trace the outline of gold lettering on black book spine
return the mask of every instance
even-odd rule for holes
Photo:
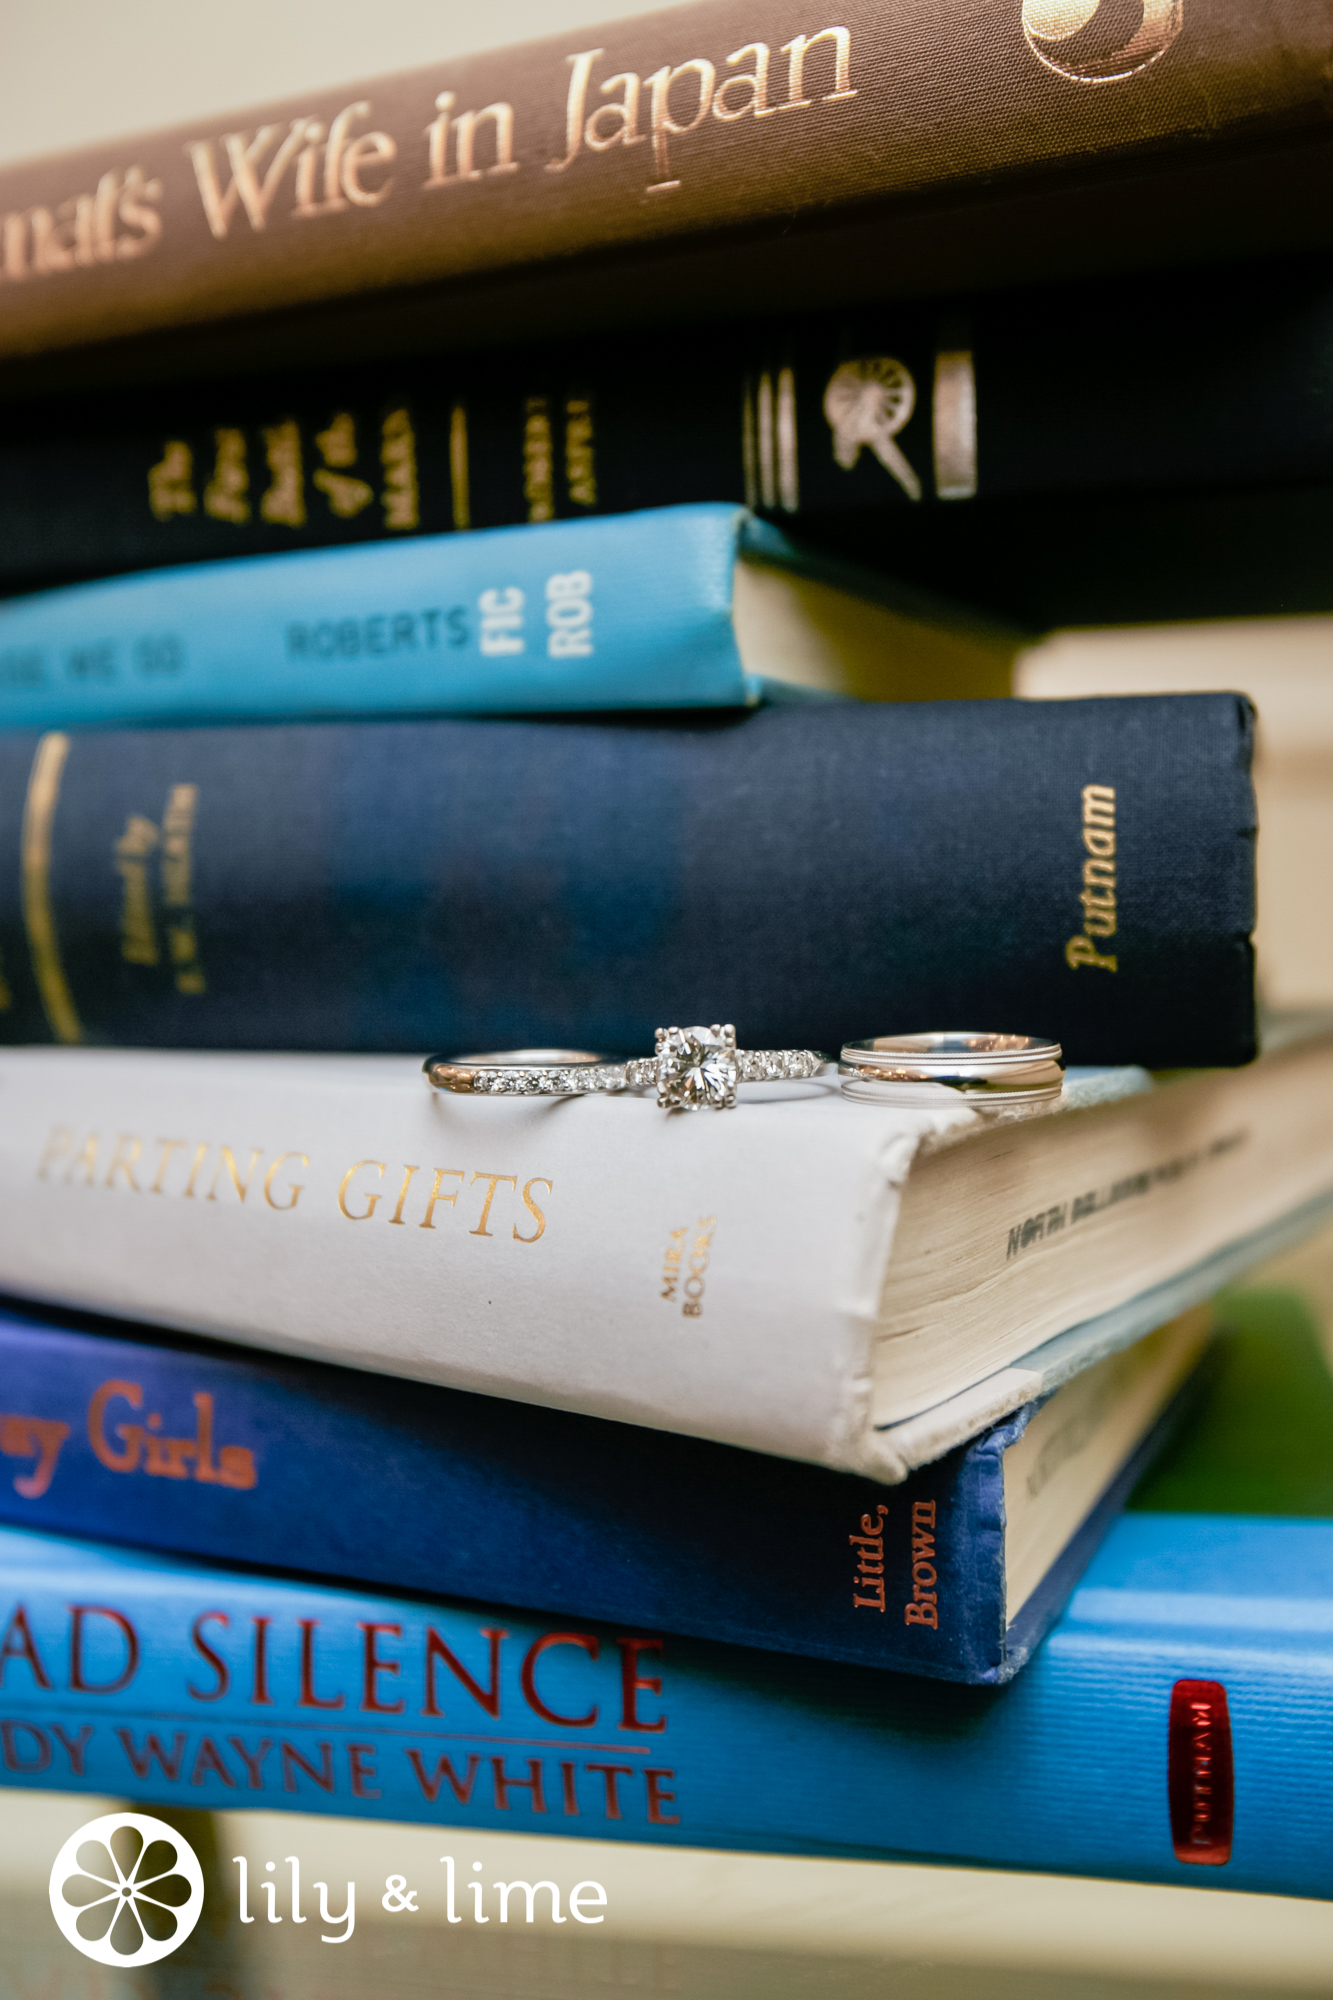
[[[977,491],[977,408],[975,375],[972,352],[964,347],[941,348],[935,359],[932,416],[935,495],[943,501],[973,498]]]
[[[543,397],[528,397],[526,404],[523,441],[524,489],[528,522],[548,521],[555,517],[553,448],[552,430],[547,399]]]
[[[214,469],[203,495],[204,512],[211,517],[239,525],[249,521],[250,507],[247,497],[249,486],[246,440],[241,429],[223,427],[214,431],[215,457]]]
[[[193,487],[193,452],[185,440],[168,440],[164,445],[162,458],[148,469],[149,502],[151,511],[157,521],[167,521],[176,516],[192,514],[197,510],[198,502]]]
[[[389,413],[383,420],[381,450],[384,484],[381,497],[386,528],[392,531],[415,530],[420,524],[416,439],[409,411],[404,407]]]
[[[50,891],[52,835],[62,778],[70,747],[70,738],[61,732],[42,736],[34,756],[25,803],[21,836],[22,906],[30,956],[42,1006],[53,1035],[58,1042],[73,1046],[84,1041],[83,1030],[61,961]]]
[[[452,525],[455,530],[467,530],[471,527],[468,424],[466,406],[460,402],[453,404],[450,419],[449,459],[450,463]]]
[[[312,475],[312,485],[326,496],[331,513],[341,519],[355,518],[374,500],[374,491],[370,484],[352,473],[357,457],[355,420],[351,412],[336,413],[326,428],[315,435],[314,442],[324,463]]]
[[[591,398],[570,396],[565,401],[565,478],[570,499],[577,505],[591,508],[597,505],[597,488],[595,462],[595,429]]]
[[[263,519],[271,523],[297,528],[306,524],[302,451],[299,428],[295,420],[288,420],[262,431],[271,483],[261,498],[260,512]]]

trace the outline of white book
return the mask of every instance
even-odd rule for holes
[[[1139,1071],[1070,1090],[1066,1107],[1021,1118],[977,1112],[947,1091],[894,1104],[850,1101],[830,1073],[810,1082],[743,1086],[736,1110],[667,1115],[647,1096],[514,1099],[434,1093],[411,1058],[26,1049],[0,1052],[0,1289],[345,1364],[703,1437],[893,1480],[1210,1293],[1242,1267],[1318,1225],[1333,1206],[1333,1033],[1280,1047],[1245,1069],[1184,1074],[1153,1088]]]

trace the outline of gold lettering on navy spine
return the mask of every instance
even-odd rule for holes
[[[193,833],[198,800],[197,784],[177,784],[171,788],[162,824],[162,846],[161,869],[169,956],[177,991],[191,996],[206,992],[206,982],[200,959],[193,896]]]
[[[336,413],[326,428],[315,435],[314,442],[324,462],[312,475],[312,485],[325,495],[331,512],[338,518],[351,519],[360,514],[374,500],[374,490],[370,484],[352,473],[357,457],[355,419],[349,411]]]
[[[467,530],[471,526],[470,503],[470,475],[467,414],[465,405],[458,401],[451,409],[449,455],[451,487],[451,517],[454,530]]]
[[[83,1031],[61,961],[52,905],[50,882],[53,826],[71,740],[61,732],[42,736],[34,756],[25,803],[21,837],[22,906],[30,957],[43,1009],[55,1040],[71,1046],[83,1042]]]
[[[238,525],[248,522],[251,510],[247,497],[249,486],[246,438],[240,429],[223,427],[214,431],[215,458],[213,473],[205,488],[203,500],[204,510],[210,517]]]
[[[570,396],[565,401],[565,480],[570,499],[579,506],[593,508],[597,503],[597,490],[595,460],[595,436],[592,404],[589,398]]]
[[[193,453],[188,443],[182,440],[168,440],[164,445],[162,458],[148,469],[149,504],[154,517],[160,521],[166,521],[178,515],[194,514],[198,503],[193,487]]]
[[[135,814],[129,817],[124,831],[114,843],[115,866],[122,879],[121,956],[128,964],[157,966],[160,954],[153,914],[148,872],[148,858],[157,846],[160,838],[158,826],[141,815]]]
[[[523,445],[524,473],[524,492],[529,523],[554,519],[553,441],[548,403],[546,397],[534,396],[526,400]]]
[[[1089,967],[1115,973],[1118,969],[1117,956],[1102,953],[1094,941],[1115,936],[1117,927],[1116,818],[1116,788],[1091,783],[1082,788],[1082,843],[1087,855],[1082,868],[1082,892],[1078,899],[1084,911],[1083,933],[1070,938],[1065,947],[1065,959],[1071,970]]]
[[[386,528],[392,531],[414,530],[420,525],[416,439],[409,411],[401,407],[384,417],[381,438],[381,458],[384,482],[381,498]]]
[[[262,431],[271,483],[261,498],[260,511],[262,518],[271,523],[296,528],[306,524],[303,465],[299,428],[295,420],[288,420]]]

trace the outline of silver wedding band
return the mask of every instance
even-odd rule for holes
[[[1063,1085],[1065,1064],[1060,1043],[1032,1036],[964,1031],[943,1031],[869,1038],[845,1043],[840,1053],[839,1074],[857,1094],[864,1094],[866,1085],[891,1095],[894,1086],[928,1084],[946,1087],[969,1099],[997,1102],[1013,1099],[1031,1103],[1060,1096]]]

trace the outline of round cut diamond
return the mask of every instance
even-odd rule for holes
[[[711,1027],[671,1028],[659,1032],[657,1050],[658,1104],[667,1109],[729,1108],[735,1105],[739,1071],[734,1027],[715,1024]]]

